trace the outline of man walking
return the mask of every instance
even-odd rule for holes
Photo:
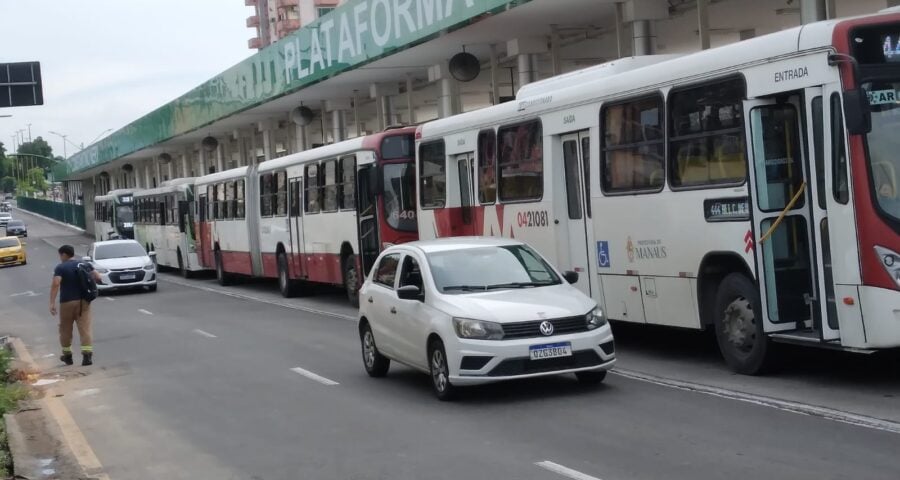
[[[73,365],[72,345],[73,337],[73,326],[77,325],[81,347],[82,359],[82,365],[92,365],[93,348],[92,347],[90,302],[83,299],[82,286],[78,261],[74,260],[74,248],[70,245],[63,245],[58,250],[61,263],[55,267],[51,288],[50,305],[50,313],[55,316],[59,312],[59,337],[62,348],[62,355],[59,359],[67,365]],[[91,268],[89,264],[85,264],[96,282],[100,276]],[[59,310],[56,302],[59,295]]]

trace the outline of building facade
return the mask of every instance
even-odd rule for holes
[[[247,18],[246,26],[255,30],[256,36],[248,40],[248,48],[259,50],[275,42],[302,27],[328,13],[338,6],[344,0],[245,0],[246,5],[253,8],[253,14]]]

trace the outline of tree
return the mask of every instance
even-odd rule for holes
[[[15,192],[16,186],[16,179],[10,176],[7,176],[0,179],[0,189],[4,193],[11,193]]]
[[[4,144],[0,141],[0,179],[10,174],[11,170],[8,166],[8,162],[5,156],[5,149]]]
[[[45,173],[43,169],[44,168],[36,167],[26,171],[25,181],[20,182],[20,190],[32,192],[40,191],[46,194],[46,190],[48,189],[48,184],[45,178]]]
[[[37,155],[41,157],[53,158],[53,153],[52,148],[40,135],[30,142],[25,142],[20,145],[17,150],[17,154],[28,154]],[[47,160],[40,159],[46,162]]]

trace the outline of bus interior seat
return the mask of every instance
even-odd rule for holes
[[[701,140],[703,143],[692,141],[685,144],[680,147],[677,154],[677,163],[679,166],[679,175],[682,184],[688,185],[707,181],[709,177],[708,162],[708,151],[705,144],[705,140]]]
[[[738,136],[729,135],[716,138],[715,143],[715,152],[714,161],[716,164],[720,179],[730,179],[743,178],[747,175],[746,160],[743,143]]]
[[[896,172],[893,164],[889,162],[873,162],[872,167],[874,182],[876,186],[876,191],[877,195],[884,198],[895,199],[897,196],[897,191]]]

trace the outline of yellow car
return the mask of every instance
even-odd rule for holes
[[[12,236],[0,237],[0,266],[16,265],[24,265],[27,263],[26,252],[24,246],[20,241],[18,237]]]

